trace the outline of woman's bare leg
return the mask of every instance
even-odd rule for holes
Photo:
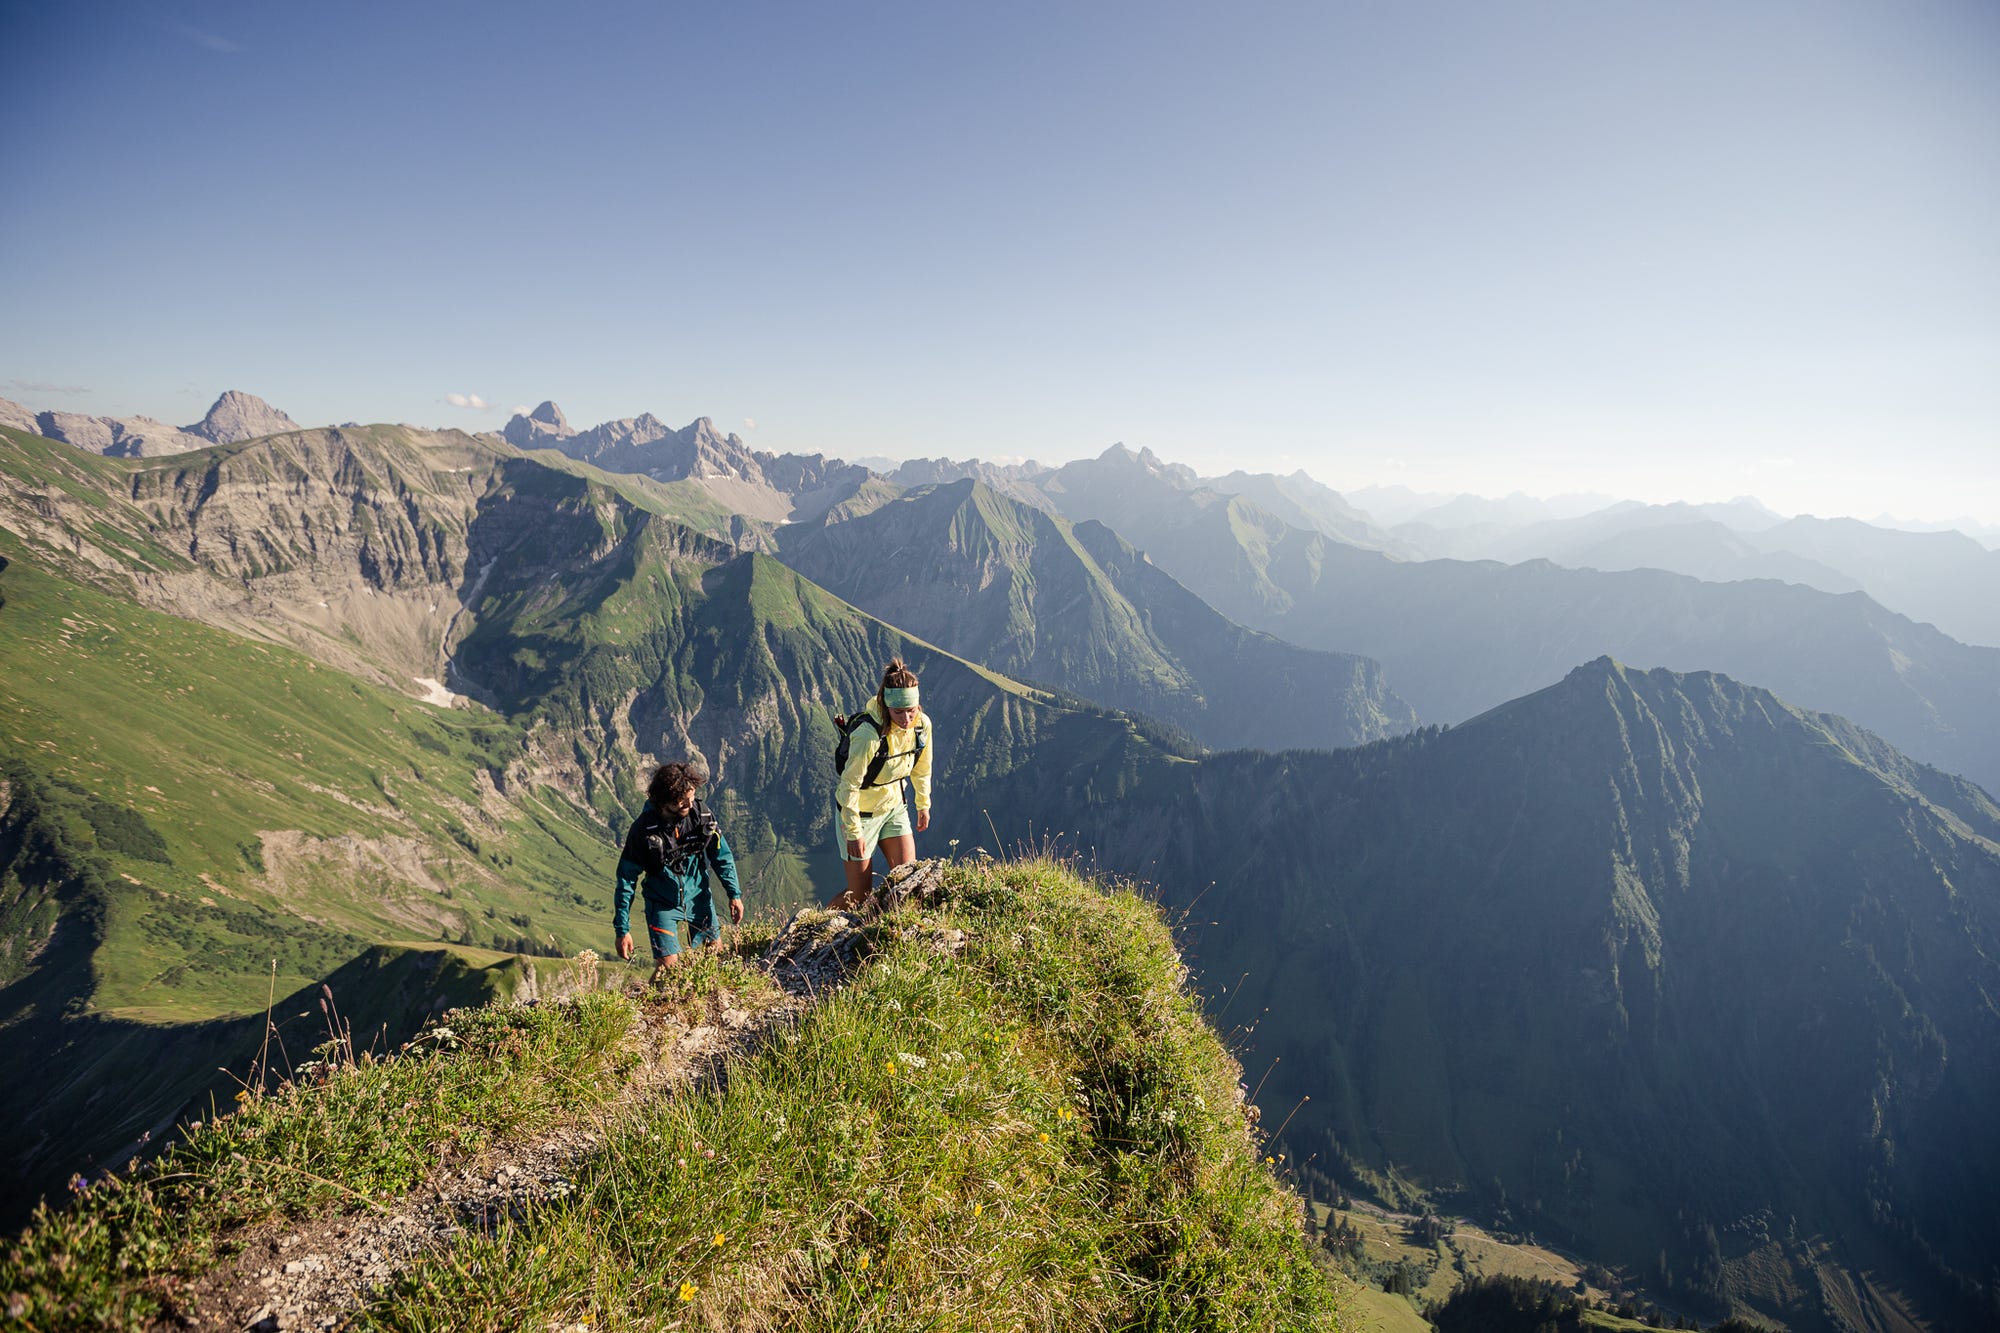
[[[890,869],[916,860],[914,835],[906,834],[890,838],[883,838],[880,843],[887,864]]]
[[[843,859],[846,889],[834,902],[835,907],[851,909],[858,908],[872,890],[873,870],[873,856],[861,861]]]

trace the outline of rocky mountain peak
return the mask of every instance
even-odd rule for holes
[[[228,444],[301,429],[296,421],[256,396],[230,389],[217,399],[201,422],[184,428],[185,432],[219,444]]]
[[[545,400],[530,413],[514,415],[503,429],[502,433],[507,442],[521,448],[547,447],[578,434],[567,422],[560,408],[551,400]]]

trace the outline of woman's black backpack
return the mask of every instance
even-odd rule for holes
[[[865,708],[852,714],[834,716],[837,738],[833,756],[833,767],[836,774],[844,773],[850,759],[853,733],[865,725],[875,731],[878,739],[875,753],[871,759],[861,784],[864,788],[877,786],[880,772],[890,757],[886,733],[871,713]],[[915,737],[915,750],[920,753],[926,746],[928,727],[920,724]]]

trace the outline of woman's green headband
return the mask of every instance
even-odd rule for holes
[[[882,693],[885,706],[896,709],[913,708],[918,706],[919,692],[916,686],[908,687],[885,687]]]

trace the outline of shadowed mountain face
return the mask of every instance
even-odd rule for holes
[[[2000,789],[2000,650],[1969,646],[1887,610],[1861,594],[1836,595],[1768,581],[1711,584],[1650,569],[1615,573],[1567,569],[1538,561],[1517,565],[1447,560],[1399,561],[1290,526],[1240,497],[1186,488],[1164,468],[1116,451],[1058,473],[1071,478],[1058,496],[1070,517],[1100,517],[1229,618],[1303,646],[1364,654],[1382,663],[1396,689],[1427,720],[1458,720],[1547,685],[1576,663],[1602,655],[1679,670],[1715,670],[1771,689],[1790,702],[1851,717],[1918,758]]]
[[[1465,724],[1330,755],[1219,755],[1073,818],[1079,837],[1110,870],[1158,880],[1172,903],[1194,904],[1191,957],[1230,1018],[1253,1027],[1251,1069],[1282,1056],[1261,1101],[1279,1116],[1309,1093],[1290,1131],[1293,1150],[1445,1191],[1649,1275],[1712,1309],[1736,1299],[1801,1327],[1870,1327],[1900,1292],[1949,1327],[1966,1283],[1986,1282],[2000,1215],[2000,1141],[1989,1130],[2000,1077],[2000,808],[1980,789],[1909,761],[1871,734],[1715,675],[1628,671],[1605,660]]]
[[[1339,747],[1409,729],[1415,715],[1385,687],[1377,664],[1350,655],[1303,650],[1233,624],[1163,573],[1100,523],[1073,524],[968,479],[919,491],[846,522],[788,527],[778,536],[781,560],[868,612],[1010,675],[1046,682],[1108,706],[1141,711],[1189,731],[1206,745],[1225,748]]]

